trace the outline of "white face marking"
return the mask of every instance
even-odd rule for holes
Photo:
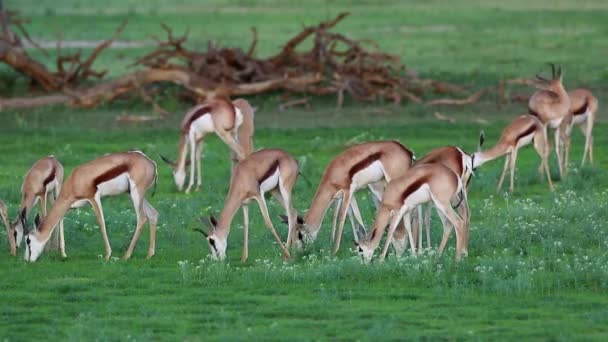
[[[123,173],[112,179],[97,185],[98,191],[101,197],[117,195],[124,193],[129,190],[129,182],[128,173]]]
[[[27,234],[26,241],[24,259],[29,262],[35,262],[43,251],[45,243],[38,240],[38,239],[33,233]]]
[[[279,173],[279,168],[277,167],[276,171],[269,177],[263,181],[260,185],[260,192],[265,193],[277,187],[279,183],[279,177],[280,171]]]
[[[358,253],[362,258],[364,262],[365,263],[370,263],[373,256],[374,250],[375,249],[370,246],[370,243],[366,241],[367,242],[360,242],[358,246],[356,247]]]
[[[384,169],[382,164],[378,159],[365,168],[359,171],[353,176],[351,188],[353,185],[357,190],[368,185],[368,184],[377,182],[383,179],[385,174]]]
[[[186,173],[184,169],[178,169],[173,171],[173,175],[175,183],[179,191],[183,191],[181,190],[183,189],[186,177]]]
[[[207,240],[213,259],[221,261],[225,260],[226,255],[227,243],[226,238],[221,238],[214,234],[210,234]]]
[[[235,118],[235,127],[237,127],[237,128],[241,126],[243,121],[243,116],[241,110],[237,107],[235,105],[234,109],[235,108],[236,117]]]

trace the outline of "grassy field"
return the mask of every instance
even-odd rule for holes
[[[418,257],[390,258],[382,264],[363,265],[350,249],[352,238],[347,233],[338,257],[330,257],[328,219],[313,249],[295,255],[293,262],[283,262],[257,208],[251,207],[250,261],[241,265],[242,227],[241,214],[236,217],[229,240],[228,261],[219,264],[208,259],[208,246],[195,229],[200,215],[219,214],[229,183],[228,149],[215,137],[210,138],[203,157],[204,191],[188,195],[175,192],[169,169],[159,163],[160,179],[156,196],[149,201],[161,212],[156,257],[146,261],[147,229],[130,261],[119,260],[133,234],[135,218],[127,196],[105,199],[104,208],[115,259],[102,261],[103,243],[91,208],[73,210],[65,218],[68,259],[62,261],[57,252],[45,253],[38,263],[28,264],[5,253],[0,259],[0,340],[132,340],[289,339],[306,340],[451,339],[500,339],[605,340],[608,335],[608,154],[607,126],[601,112],[608,73],[605,63],[608,4],[598,0],[577,4],[566,1],[459,1],[449,7],[441,1],[327,1],[293,2],[265,1],[146,1],[103,1],[6,1],[8,7],[21,10],[34,20],[29,27],[33,38],[52,41],[60,29],[68,40],[98,40],[107,37],[125,17],[131,21],[122,39],[149,43],[148,35],[157,34],[159,21],[184,29],[190,26],[193,45],[213,38],[225,44],[249,45],[248,27],[257,26],[260,33],[260,54],[271,54],[304,24],[312,24],[348,9],[353,15],[338,27],[355,37],[377,39],[382,47],[400,55],[405,62],[424,76],[439,77],[475,87],[496,83],[501,77],[524,77],[539,71],[548,59],[564,64],[567,87],[590,85],[600,99],[600,123],[595,126],[596,165],[579,168],[583,137],[575,131],[570,178],[560,182],[554,156],[551,164],[558,191],[552,194],[537,173],[538,158],[531,148],[524,149],[518,161],[515,194],[494,192],[503,161],[490,162],[476,173],[469,195],[473,215],[468,259],[458,264],[453,261],[454,239],[444,257],[436,258],[433,249]],[[498,112],[492,98],[465,108],[437,108],[348,103],[344,109],[335,109],[333,99],[315,99],[312,110],[278,111],[276,95],[249,98],[257,106],[255,147],[281,147],[301,161],[302,172],[312,183],[299,179],[294,194],[297,211],[306,212],[319,178],[328,161],[348,145],[369,140],[397,139],[420,155],[439,145],[455,144],[473,153],[480,129],[485,130],[488,143],[494,143],[506,123],[526,108],[517,102]],[[92,110],[56,108],[0,112],[0,198],[9,203],[11,217],[17,212],[21,179],[33,161],[51,153],[59,157],[69,174],[75,166],[109,152],[140,149],[156,160],[159,153],[175,156],[179,121],[188,104],[165,98],[164,103],[176,113],[167,120],[140,124],[118,123],[114,119],[117,114],[148,114],[150,107],[126,101]],[[133,56],[151,47],[114,50],[98,62],[116,76]],[[365,192],[358,195],[366,223],[373,220],[372,204]],[[281,210],[271,199],[269,211],[283,238],[287,232],[277,217]],[[21,91],[23,80],[2,87],[2,94]],[[433,119],[435,109],[457,120],[454,124]],[[433,220],[433,240],[437,245],[442,231],[438,219]],[[0,249],[9,251],[4,233],[0,233]],[[11,78],[12,72],[1,68],[2,78]]]

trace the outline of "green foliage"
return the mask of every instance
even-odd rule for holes
[[[187,106],[169,92],[162,105],[175,113],[166,120],[135,124],[115,122],[116,114],[150,114],[148,105],[126,101],[93,110],[50,108],[0,113],[0,198],[9,204],[10,216],[16,215],[23,175],[34,161],[49,153],[58,156],[69,174],[75,166],[110,152],[140,149],[159,162],[160,177],[156,196],[149,201],[161,212],[156,257],[145,261],[149,233],[145,230],[130,261],[120,261],[134,231],[135,218],[127,196],[104,199],[104,209],[114,258],[102,261],[103,243],[91,208],[71,210],[65,220],[68,259],[62,261],[56,251],[46,252],[38,263],[30,264],[8,256],[5,232],[0,233],[0,291],[2,295],[0,339],[134,340],[285,339],[311,340],[444,339],[604,339],[608,333],[608,233],[608,184],[607,125],[601,121],[595,128],[595,166],[578,167],[584,140],[575,129],[569,178],[559,182],[555,157],[550,161],[557,191],[552,194],[536,170],[540,161],[531,147],[519,153],[515,194],[493,192],[502,167],[501,159],[487,164],[476,173],[470,192],[472,223],[469,257],[460,263],[453,262],[454,238],[442,258],[429,249],[419,257],[390,258],[384,263],[362,264],[351,250],[350,228],[346,226],[342,249],[336,258],[330,255],[328,218],[314,247],[284,262],[254,203],[250,205],[250,261],[241,265],[242,217],[237,214],[229,240],[227,261],[219,264],[208,259],[208,246],[196,231],[199,215],[219,214],[228,188],[230,165],[227,147],[215,137],[207,138],[203,159],[203,191],[189,195],[176,193],[170,171],[157,157],[159,153],[174,157],[178,136],[178,124]],[[20,9],[34,20],[28,27],[35,38],[54,40],[57,28],[62,27],[64,39],[104,39],[127,16],[131,22],[122,39],[141,40],[158,30],[161,20],[180,31],[191,26],[192,44],[203,44],[207,37],[218,38],[222,44],[248,45],[248,26],[257,25],[260,35],[259,54],[270,54],[301,28],[299,23],[313,24],[348,8],[354,14],[339,27],[355,37],[377,39],[382,48],[396,53],[425,76],[440,77],[474,85],[495,84],[500,77],[530,76],[548,60],[564,63],[568,82],[595,85],[601,103],[606,75],[605,63],[606,3],[597,0],[575,5],[567,1],[471,1],[386,1],[381,6],[372,1],[319,1],[302,2],[262,1],[99,1],[6,1],[8,8]],[[505,123],[526,109],[517,102],[498,112],[490,100],[463,108],[439,108],[444,115],[456,118],[455,125],[433,119],[434,108],[347,103],[344,109],[334,109],[334,99],[314,99],[312,110],[276,111],[277,95],[249,98],[257,108],[255,147],[282,147],[301,161],[302,172],[312,183],[299,179],[294,192],[296,210],[306,212],[319,178],[329,160],[349,144],[376,139],[398,139],[420,156],[434,147],[453,143],[472,153],[476,149],[479,130],[485,129],[488,145],[497,140]],[[114,75],[124,72],[124,63],[147,48],[112,50],[97,62]],[[366,224],[373,221],[373,206],[367,192],[357,194]],[[268,208],[283,239],[287,231],[278,218],[282,208],[271,199]],[[435,245],[442,233],[439,220],[434,216],[432,232]],[[14,85],[3,85],[2,94],[12,91]],[[11,72],[2,70],[0,78],[8,79]]]

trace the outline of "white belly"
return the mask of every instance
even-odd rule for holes
[[[101,183],[97,186],[98,192],[102,197],[107,196],[111,196],[121,194],[127,192],[129,189],[129,180],[128,173],[124,173],[108,181]]]
[[[383,179],[385,174],[383,166],[381,162],[377,160],[372,163],[367,167],[361,170],[354,175],[352,180],[351,187],[354,187],[355,189],[359,189],[368,185],[368,184],[377,182]]]
[[[424,184],[419,188],[413,192],[405,199],[404,204],[409,208],[413,208],[425,203],[431,201],[431,198],[428,184]]]
[[[279,180],[279,176],[280,172],[278,167],[275,172],[269,177],[261,183],[260,187],[260,191],[261,193],[265,193],[276,188],[278,186]]]
[[[562,118],[559,118],[551,120],[548,123],[551,128],[556,129],[558,128],[563,120],[563,116]]]
[[[58,183],[56,179],[54,179],[54,180],[46,185],[46,189],[45,190],[47,194],[53,191],[57,188]]]
[[[190,127],[190,134],[197,140],[202,138],[206,134],[214,132],[215,129],[213,120],[211,114],[206,114],[193,121]]]
[[[575,125],[579,125],[583,123],[587,120],[589,112],[588,111],[580,115],[577,115],[573,117],[573,122],[571,122]]]
[[[518,148],[524,146],[528,145],[533,139],[535,132],[521,138],[518,142],[517,145]]]
[[[236,117],[235,126],[237,128],[241,126],[243,122],[243,116],[241,111],[237,107],[233,107],[235,108]]]

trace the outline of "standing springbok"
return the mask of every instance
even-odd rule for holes
[[[137,226],[130,244],[124,256],[125,260],[130,258],[144,225],[148,220],[150,228],[150,243],[147,258],[153,257],[155,250],[155,242],[158,213],[148,202],[145,198],[146,191],[157,182],[157,165],[140,151],[129,152],[109,154],[77,167],[64,183],[59,196],[48,214],[40,224],[36,224],[37,229],[27,234],[25,257],[27,261],[33,262],[37,260],[55,227],[69,209],[81,207],[90,203],[95,211],[105,245],[105,260],[109,259],[112,252],[106,230],[105,221],[101,203],[102,197],[129,193],[133,203],[137,217]]]
[[[571,131],[574,125],[579,126],[585,138],[585,143],[581,166],[585,164],[587,157],[589,157],[590,163],[593,164],[593,141],[592,132],[595,120],[595,116],[598,108],[598,99],[587,89],[576,89],[568,92],[571,104],[569,117],[563,121],[561,126],[562,134],[564,141],[564,174],[567,174],[567,168],[569,161],[571,135]]]
[[[564,177],[564,163],[560,149],[561,142],[563,137],[559,128],[563,119],[569,114],[571,102],[569,96],[562,83],[563,75],[561,67],[556,68],[551,63],[552,73],[552,78],[548,79],[536,74],[538,90],[530,97],[528,104],[528,114],[538,117],[538,118],[544,126],[545,130],[549,127],[555,130],[555,148],[559,166],[560,176]]]
[[[443,239],[439,248],[439,255],[444,251],[452,227],[456,230],[456,260],[460,259],[462,255],[467,255],[467,220],[463,220],[452,208],[451,201],[460,194],[461,205],[468,207],[468,202],[463,183],[458,175],[442,164],[425,164],[410,168],[406,174],[389,182],[385,190],[381,205],[377,212],[372,229],[365,239],[356,244],[357,250],[366,262],[371,261],[374,251],[379,245],[387,225],[389,225],[386,241],[380,260],[384,260],[396,229],[403,217],[419,205],[432,201],[437,209],[444,227]],[[405,219],[405,226],[411,231],[411,223]],[[410,233],[409,237],[410,245],[415,245]]]
[[[349,148],[333,159],[325,169],[309,210],[303,219],[299,218],[296,226],[297,236],[294,236],[300,244],[313,242],[318,234],[323,219],[332,201],[337,199],[336,208],[339,213],[338,231],[333,251],[334,255],[339,249],[346,214],[354,199],[354,193],[358,190],[371,184],[383,181],[387,182],[402,175],[410,168],[413,158],[413,153],[397,141],[379,141],[359,144]],[[375,188],[370,187],[374,196],[380,201],[383,195]],[[361,216],[357,212],[355,216]]]
[[[517,118],[503,130],[502,134],[498,142],[490,149],[486,151],[478,151],[473,156],[473,167],[476,168],[487,162],[502,156],[506,154],[504,166],[497,188],[497,193],[501,189],[507,169],[510,168],[510,184],[509,191],[514,192],[514,176],[518,150],[523,147],[529,144],[533,141],[534,147],[541,159],[539,170],[541,177],[544,170],[550,189],[554,189],[551,179],[548,165],[549,151],[549,146],[547,142],[547,133],[545,128],[541,122],[536,117],[529,115],[522,115]],[[482,131],[479,144],[480,150],[484,140],[484,135]]]
[[[172,168],[175,183],[179,191],[183,189],[186,177],[186,166],[190,163],[190,173],[189,182],[185,192],[189,193],[194,185],[195,173],[195,167],[197,170],[197,192],[200,188],[202,183],[201,158],[203,150],[203,140],[206,135],[215,132],[220,139],[231,149],[232,159],[241,160],[251,153],[253,149],[254,119],[254,110],[245,99],[237,99],[232,102],[227,98],[217,97],[194,107],[187,112],[181,123],[181,133],[179,143],[177,160],[174,162],[161,155],[162,160]],[[188,161],[188,152],[191,157]]]
[[[248,257],[248,235],[249,225],[248,204],[251,199],[255,200],[259,206],[267,227],[271,232],[282,250],[286,259],[290,257],[288,249],[291,243],[297,216],[292,204],[292,190],[296,182],[299,170],[298,162],[294,158],[284,151],[279,149],[262,149],[251,154],[237,164],[234,170],[225,204],[218,221],[212,215],[209,219],[210,229],[209,233],[199,230],[206,238],[213,257],[220,260],[226,259],[227,240],[231,227],[231,223],[237,210],[242,206],[244,221],[244,236],[243,249],[241,261],[246,261]],[[287,246],[283,244],[273,225],[268,212],[265,197],[266,192],[270,192],[285,209],[288,217],[289,227]]]
[[[447,167],[458,175],[465,187],[465,191],[468,191],[468,187],[473,173],[473,166],[474,158],[456,146],[444,146],[432,150],[423,157],[415,162],[414,166],[426,164],[441,164]],[[433,207],[432,202],[429,202],[423,220],[422,216],[422,206],[419,206],[419,222],[417,234],[414,234],[414,239],[418,237],[418,249],[422,249],[422,230],[423,224],[426,228],[426,233],[427,247],[431,248],[430,228],[431,212]],[[405,234],[397,229],[394,236],[393,244],[397,250],[397,253],[400,253],[398,246],[405,246]],[[460,205],[457,209],[462,217],[469,218],[471,213],[463,213],[464,206]]]
[[[21,189],[22,197],[19,211],[15,220],[6,227],[10,250],[10,255],[16,255],[16,250],[20,247],[23,236],[24,228],[27,217],[39,200],[40,202],[40,212],[44,218],[47,214],[47,202],[50,197],[54,201],[57,197],[61,189],[64,175],[64,169],[61,163],[53,156],[49,156],[36,161],[26,174],[23,181]],[[57,245],[63,246],[63,221],[61,219],[58,236],[59,240]],[[61,249],[61,255],[65,258],[65,251]],[[5,206],[0,210],[7,210]],[[4,215],[8,215],[5,211]]]

